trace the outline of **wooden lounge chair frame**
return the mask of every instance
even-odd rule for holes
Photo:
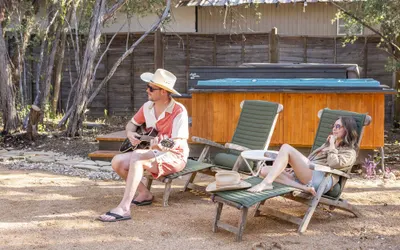
[[[350,177],[350,173],[352,166],[339,170],[328,167],[323,165],[311,164],[310,169],[321,171],[325,173],[325,176],[317,191],[317,195],[313,197],[303,192],[296,194],[289,189],[282,190],[286,187],[274,188],[275,192],[256,204],[256,208],[254,213],[254,217],[263,216],[273,216],[290,222],[299,225],[298,232],[301,233],[305,232],[315,211],[316,207],[320,204],[328,205],[332,209],[337,208],[351,213],[356,217],[360,217],[361,213],[353,206],[346,201],[340,198],[346,182]],[[247,217],[249,206],[244,206],[239,202],[224,198],[217,193],[212,196],[213,201],[217,203],[216,213],[213,226],[213,232],[217,232],[219,228],[232,232],[236,235],[236,241],[241,241]],[[301,218],[272,209],[264,207],[268,214],[261,215],[260,206],[264,204],[267,199],[278,196],[278,193],[289,199],[303,203],[309,206],[305,216]],[[326,108],[318,112],[318,116],[321,124],[323,114],[330,114],[336,117],[343,116],[350,116],[357,115],[365,118],[358,119],[360,123],[358,143],[360,143],[364,132],[364,127],[371,123],[371,118],[369,115],[339,110],[331,110]],[[222,210],[224,204],[235,207],[241,211],[238,228],[220,221]],[[323,193],[331,175],[336,175],[340,177],[338,184],[335,185],[334,190],[324,194]],[[311,151],[321,146],[324,141],[319,141],[315,140]],[[247,198],[258,194],[252,194],[248,192]],[[321,125],[320,125],[315,139],[317,139]],[[262,181],[259,177],[257,182]],[[239,193],[244,191],[235,191]],[[331,194],[336,192],[333,196]]]
[[[253,100],[245,100],[241,102],[240,106],[242,110],[241,114],[252,105],[259,105],[263,103],[267,103],[271,105],[275,105],[276,107],[275,113],[266,139],[262,148],[250,148],[232,143],[226,143],[225,146],[215,142],[202,138],[196,137],[192,137],[192,141],[203,144],[205,145],[197,161],[191,160],[189,159],[184,170],[170,175],[157,179],[165,184],[163,199],[163,206],[168,206],[169,197],[171,192],[172,181],[177,178],[186,175],[191,174],[184,187],[184,191],[191,189],[197,190],[205,192],[205,187],[193,183],[198,171],[204,174],[213,175],[216,173],[210,170],[213,167],[219,167],[214,164],[204,163],[205,159],[211,147],[214,147],[222,149],[241,151],[252,149],[267,149],[269,145],[279,114],[283,110],[283,106],[281,104],[272,102]],[[147,187],[150,191],[153,179],[151,175],[147,176]],[[234,165],[239,166],[241,159],[239,156]],[[239,117],[238,125],[239,127],[240,119]]]

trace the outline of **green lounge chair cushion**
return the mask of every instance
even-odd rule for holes
[[[272,131],[271,131],[274,121],[274,119],[277,113],[279,104],[277,103],[268,102],[255,100],[246,100],[244,102],[242,110],[231,142],[238,145],[252,149],[263,149],[265,146],[267,140]],[[235,154],[240,154],[234,150],[230,150],[229,154],[230,153]]]
[[[244,207],[250,207],[255,204],[264,200],[274,197],[289,193],[298,189],[277,183],[273,183],[274,188],[272,190],[268,190],[258,193],[252,193],[245,190],[236,190],[217,192],[214,194],[224,199],[240,204]],[[262,181],[262,179],[258,177],[251,177],[244,180],[254,186]]]
[[[232,138],[231,143],[255,150],[264,149],[267,141],[273,131],[271,131],[274,123],[274,120],[277,114],[279,104],[269,102],[254,100],[245,100],[243,106],[235,131]],[[221,168],[231,170],[233,167],[240,152],[236,150],[227,150],[227,152],[217,154],[214,159],[214,163]],[[240,167],[239,171],[247,173],[251,171],[244,165]],[[249,164],[254,167],[253,163]]]
[[[214,166],[213,164],[203,163],[205,162],[200,162],[189,159],[188,159],[187,163],[185,167],[182,171],[165,176],[167,178],[171,179],[175,179],[181,176],[198,171],[205,169],[207,169]]]
[[[341,188],[340,181],[339,183],[335,184],[332,190],[328,191],[326,194],[322,195],[327,198],[334,199],[340,196],[341,192]]]
[[[218,167],[223,169],[232,170],[233,167],[236,161],[239,156],[237,155],[225,153],[217,153],[214,159],[214,164]],[[239,169],[240,172],[249,173],[250,173],[250,171],[243,161],[243,163]],[[252,161],[248,161],[250,166],[251,166],[253,170],[254,167],[254,163]]]

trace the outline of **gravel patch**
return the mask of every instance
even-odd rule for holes
[[[78,177],[87,178],[94,180],[122,180],[115,172],[109,172],[88,170],[76,168],[68,165],[53,163],[34,163],[18,161],[7,161],[9,162],[0,163],[0,166],[4,166],[11,170],[37,170],[49,172],[56,174],[58,174]]]

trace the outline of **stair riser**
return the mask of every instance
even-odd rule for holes
[[[107,161],[111,162],[112,158],[113,157],[90,157],[90,159],[95,161],[96,160],[103,161]]]
[[[99,150],[107,150],[118,151],[122,143],[121,141],[99,141]]]

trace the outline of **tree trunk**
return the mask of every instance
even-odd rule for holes
[[[48,110],[45,109],[46,104],[48,103],[50,92],[51,81],[52,77],[55,58],[58,46],[58,42],[60,37],[62,27],[59,23],[56,33],[55,37],[52,43],[51,50],[50,54],[49,54],[47,63],[46,76],[43,87],[42,88],[42,95],[40,99],[41,100],[41,104],[40,106],[42,110],[47,112]]]
[[[82,124],[84,119],[84,114],[87,107],[88,97],[94,81],[94,76],[92,78],[94,61],[96,57],[100,44],[101,28],[103,22],[103,18],[105,13],[106,1],[104,0],[97,0],[94,7],[93,11],[93,15],[91,20],[90,31],[87,41],[86,48],[83,61],[81,66],[81,70],[78,79],[78,84],[74,100],[70,110],[69,109],[66,115],[69,115],[67,130],[66,132],[67,136],[72,137],[80,134],[78,132]]]
[[[396,95],[393,96],[394,104],[394,119],[396,122],[397,123],[393,125],[396,127],[400,127],[400,98],[399,94],[400,88],[400,68],[395,74],[395,85],[394,87],[397,91]]]
[[[63,30],[62,32],[59,50],[58,49],[59,53],[57,53],[57,58],[55,74],[55,78],[53,92],[53,96],[51,108],[52,108],[52,114],[56,114],[58,101],[59,100],[59,96],[61,85],[62,72],[64,60],[65,48],[67,34],[68,33]]]
[[[46,46],[47,47],[48,43],[47,38],[48,40],[48,35],[49,31],[53,24],[58,14],[58,10],[57,10],[52,17],[52,20],[50,20],[44,34],[43,39],[41,45],[41,51],[40,49],[39,59],[37,63],[36,78],[35,77],[36,87],[36,96],[33,104],[38,106],[41,102],[41,96],[45,95],[41,92],[40,84],[40,80],[42,71],[43,62],[44,63],[46,64],[48,59],[47,58],[48,55],[47,50],[45,51]],[[44,59],[45,55],[46,53],[46,59]],[[49,11],[53,7],[48,7],[50,8]]]
[[[0,87],[1,99],[0,99],[2,114],[4,125],[3,129],[5,133],[10,133],[15,131],[18,127],[18,120],[16,106],[16,91],[15,87],[12,82],[11,71],[10,65],[8,60],[8,56],[6,44],[4,39],[3,30],[1,23],[2,20],[0,20]]]
[[[29,123],[27,127],[27,136],[30,141],[34,140],[38,134],[37,130],[37,126],[40,120],[43,113],[39,107],[35,105],[32,105],[29,116]]]

